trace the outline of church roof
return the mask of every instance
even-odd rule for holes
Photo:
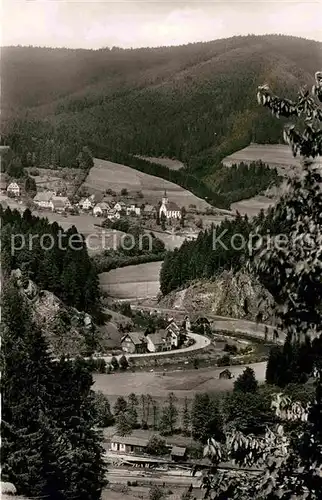
[[[168,211],[181,211],[180,207],[174,202],[171,201],[167,203],[166,207]]]

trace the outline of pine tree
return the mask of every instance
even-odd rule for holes
[[[115,419],[116,421],[116,426],[117,432],[120,436],[124,436],[128,435],[132,433],[132,426],[127,412],[122,411],[117,414]]]
[[[189,436],[191,433],[191,417],[188,405],[188,401],[187,396],[184,401],[184,405],[182,413],[182,430],[185,435]]]
[[[258,387],[258,383],[255,377],[255,375],[254,370],[248,367],[247,366],[243,372],[236,380],[234,383],[234,391],[246,392],[250,392],[253,393],[257,391]]]
[[[72,498],[80,500],[99,500],[105,481],[105,467],[103,459],[103,449],[100,443],[101,437],[95,429],[97,419],[91,389],[93,383],[91,372],[82,364],[62,360],[58,363],[50,358],[47,345],[41,332],[32,321],[30,307],[16,285],[15,280],[11,279],[5,283],[2,298],[2,364],[3,368],[2,385],[2,472],[5,479],[14,483],[19,493],[30,496],[43,496],[51,500],[66,500]]]
[[[127,409],[127,403],[125,399],[121,396],[119,396],[116,401],[114,407],[114,415],[117,416],[118,414],[123,412],[124,413]]]
[[[127,416],[132,429],[137,427],[138,423],[138,414],[137,412],[138,400],[135,394],[131,393],[129,396],[127,407]]]
[[[159,427],[161,435],[173,435],[178,415],[178,411],[175,405],[176,401],[176,398],[173,393],[170,393],[167,399],[167,403],[163,410],[160,421]]]

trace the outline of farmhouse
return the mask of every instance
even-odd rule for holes
[[[126,211],[126,206],[125,202],[121,201],[117,202],[116,202],[114,206],[114,210],[118,211],[119,212],[123,211],[122,210]]]
[[[147,351],[147,341],[143,334],[139,332],[131,332],[122,337],[121,342],[122,349],[124,352],[132,354],[137,353],[146,353]]]
[[[141,214],[141,208],[135,204],[131,204],[130,206],[126,207],[126,214],[129,215],[134,214],[138,216]]]
[[[53,210],[53,203],[52,198],[57,194],[53,191],[43,191],[38,193],[37,193],[33,199],[34,204],[38,206],[40,208],[49,209]]]
[[[149,352],[155,352],[166,351],[171,350],[171,337],[167,334],[166,330],[158,330],[160,331],[154,333],[148,334],[146,338],[147,340],[147,348]]]
[[[20,196],[20,188],[17,182],[12,182],[8,185],[7,190],[7,192],[8,194],[13,196],[18,197]]]
[[[177,204],[173,202],[169,202],[165,191],[160,208],[159,209],[159,215],[161,219],[162,214],[168,219],[180,220],[182,217],[182,212],[178,205]]]
[[[183,329],[178,326],[174,320],[170,320],[170,322],[166,328],[167,337],[169,342],[171,346],[171,348],[180,348],[183,343],[186,337],[185,332]]]
[[[148,204],[144,206],[143,211],[143,217],[148,218],[156,218],[157,210],[153,205]]]
[[[96,216],[102,216],[106,215],[109,210],[111,210],[111,206],[107,203],[105,202],[101,202],[97,204],[96,204],[94,208],[93,209],[93,214]]]
[[[79,206],[84,210],[89,210],[93,208],[95,204],[91,199],[87,197],[88,198],[82,198],[79,202]]]
[[[53,210],[57,212],[62,212],[66,210],[71,208],[72,205],[67,197],[59,196],[54,196],[52,199],[53,206]]]
[[[148,439],[131,436],[122,436],[114,435],[111,439],[110,446],[110,450],[115,452],[132,453],[144,453],[148,445],[149,440]]]

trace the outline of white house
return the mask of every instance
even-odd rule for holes
[[[125,202],[121,201],[116,203],[115,202],[114,209],[119,212],[123,210],[126,210],[126,206]]]
[[[111,210],[111,208],[109,204],[105,202],[101,202],[101,203],[96,204],[94,208],[93,209],[93,214],[96,216],[101,216],[106,215],[109,210]]]
[[[11,182],[7,187],[7,193],[17,197],[21,196],[20,195],[20,189],[19,185],[15,182]]]
[[[82,198],[79,202],[79,206],[84,210],[89,210],[93,208],[95,204],[95,202],[89,198],[88,197],[86,198]]]
[[[121,218],[120,217],[120,213],[118,212],[114,209],[109,209],[106,213],[106,215],[107,219],[112,220]]]
[[[166,328],[166,331],[170,342],[172,347],[176,347],[176,348],[180,347],[181,343],[181,330],[174,320],[170,320],[170,322]]]
[[[126,208],[126,214],[129,215],[134,214],[139,216],[141,213],[141,208],[139,207],[135,204],[131,204],[130,206]]]
[[[44,191],[37,193],[33,199],[33,203],[39,207],[40,208],[48,209],[53,210],[53,204],[52,200],[56,193],[53,191]]]
[[[182,218],[182,214],[181,210],[177,204],[173,202],[169,202],[165,191],[159,211],[159,213],[160,219],[162,214],[168,219],[174,219],[179,220]]]

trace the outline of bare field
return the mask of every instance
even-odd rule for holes
[[[234,374],[234,378],[230,380],[219,379],[219,374],[225,368],[208,368],[195,370],[190,370],[167,372],[131,372],[117,373],[108,375],[102,374],[94,374],[94,389],[102,391],[107,396],[127,396],[134,391],[137,395],[150,393],[152,397],[161,398],[166,398],[169,392],[173,392],[179,400],[186,397],[191,398],[198,392],[218,392],[231,390],[235,379],[243,372],[245,367],[241,366],[230,366],[229,370]],[[256,378],[260,382],[264,382],[265,378],[266,362],[249,364],[254,369]]]
[[[293,157],[291,149],[288,145],[280,144],[251,144],[245,148],[235,152],[222,160],[223,164],[228,167],[235,163],[241,163],[239,162],[249,163],[260,160],[272,167],[276,167],[279,173],[283,175],[290,175],[300,168],[300,157]]]
[[[178,170],[182,168],[184,168],[184,164],[180,161],[179,160],[161,157],[153,157],[139,156],[137,155],[138,158],[141,158],[145,160],[165,166],[168,168],[172,170]]]
[[[246,215],[250,217],[256,216],[260,211],[261,209],[266,210],[275,203],[275,200],[267,197],[258,195],[258,196],[252,198],[239,201],[231,205],[232,210],[237,211],[242,215]]]
[[[127,299],[147,297],[155,297],[159,292],[159,275],[162,263],[160,262],[153,262],[149,263],[141,264],[116,269],[105,273],[101,273],[99,277],[101,289],[113,297],[123,299]]]
[[[130,192],[134,193],[138,191],[142,191],[145,201],[152,203],[156,203],[161,200],[165,189],[170,200],[175,202],[180,206],[188,206],[193,203],[200,210],[204,210],[210,206],[207,202],[197,197],[188,191],[175,184],[165,180],[136,170],[127,166],[100,159],[94,159],[94,165],[85,181],[84,186],[90,190],[103,192],[109,188],[119,193],[122,189],[126,189]]]

